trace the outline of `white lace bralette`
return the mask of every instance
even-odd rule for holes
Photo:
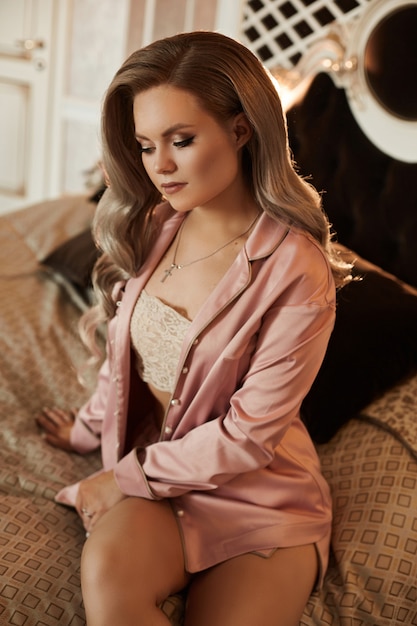
[[[172,392],[174,387],[175,375],[184,338],[191,322],[158,298],[148,294],[143,289],[133,311],[130,327],[131,341],[136,357],[136,368],[143,381],[151,384],[160,391]]]

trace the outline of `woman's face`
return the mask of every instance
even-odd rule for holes
[[[141,149],[143,165],[150,179],[155,186],[177,211],[188,211],[198,207],[220,207],[227,202],[243,183],[241,179],[240,164],[240,150],[250,136],[250,127],[244,115],[240,114],[234,118],[224,127],[202,108],[197,99],[189,92],[167,85],[162,85],[139,93],[134,100],[134,118],[136,138]]]

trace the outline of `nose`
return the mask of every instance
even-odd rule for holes
[[[175,163],[169,154],[166,150],[161,149],[156,151],[154,165],[154,169],[156,173],[161,174],[167,173],[171,173],[175,171],[176,167]]]

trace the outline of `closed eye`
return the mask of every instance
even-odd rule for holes
[[[149,154],[155,149],[152,147],[144,147],[139,143],[138,145],[140,154]]]
[[[173,142],[173,146],[177,148],[184,148],[192,144],[194,140],[195,136],[190,137],[182,140],[176,141]],[[155,149],[155,147],[151,146],[142,146],[138,141],[138,145],[140,154],[151,154]]]
[[[183,148],[188,146],[192,144],[194,140],[195,136],[193,136],[186,139],[180,141],[176,141],[172,144],[176,147],[179,148]]]

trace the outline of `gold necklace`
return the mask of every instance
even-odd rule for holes
[[[171,276],[174,270],[180,270],[184,268],[192,265],[196,263],[207,259],[213,256],[226,247],[235,241],[244,236],[251,230],[258,218],[260,214],[258,214],[245,231],[238,235],[221,246],[211,253],[207,255],[194,260],[188,263],[184,264],[180,264],[176,263],[176,258],[182,234],[186,219],[184,219],[180,227],[172,261],[170,267],[164,270],[164,275],[161,280],[163,283],[167,278]]]

